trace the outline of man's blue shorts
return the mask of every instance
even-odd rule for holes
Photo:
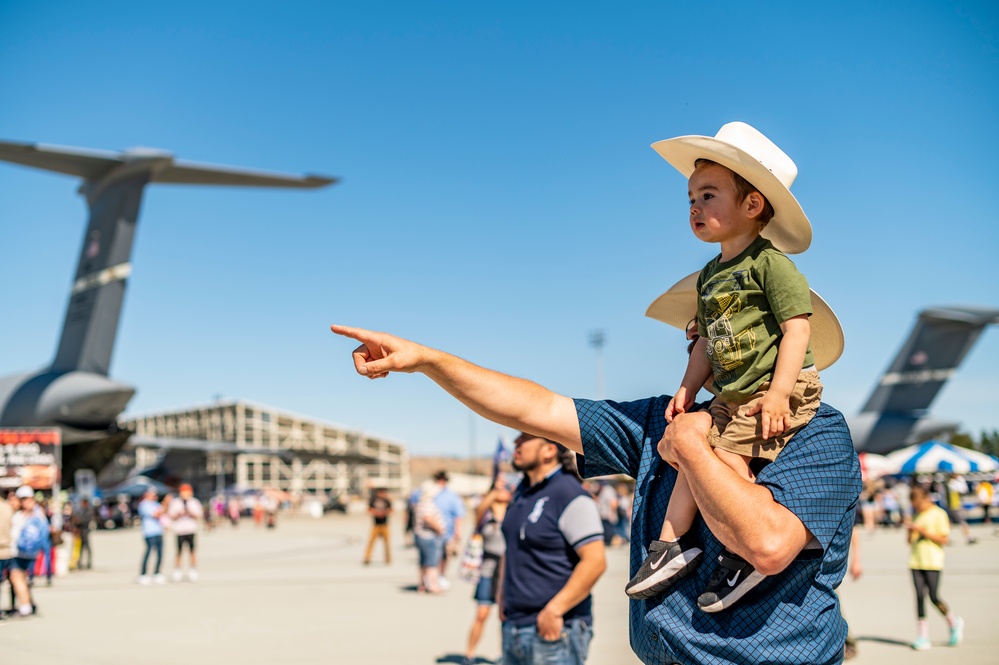
[[[416,535],[414,542],[417,548],[419,555],[419,566],[427,568],[439,565],[443,554],[444,538],[441,536],[430,538],[424,538]]]

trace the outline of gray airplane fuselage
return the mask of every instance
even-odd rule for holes
[[[62,431],[63,445],[91,441],[115,431],[117,419],[135,392],[134,388],[95,373],[82,371],[59,371],[48,369],[39,372],[10,375],[0,378],[0,427],[59,427]]]

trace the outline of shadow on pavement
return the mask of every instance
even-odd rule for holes
[[[858,636],[854,638],[857,642],[865,641],[868,642],[873,642],[904,647],[907,649],[911,649],[911,642],[890,638],[874,636]]]

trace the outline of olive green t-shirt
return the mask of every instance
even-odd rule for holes
[[[724,400],[734,403],[746,402],[763,382],[771,380],[782,335],[780,324],[793,317],[813,313],[807,281],[790,260],[767,240],[760,237],[731,261],[722,262],[720,255],[707,264],[700,274],[697,283],[699,297],[697,315],[698,333],[708,341],[707,356],[713,371],[714,383]],[[810,343],[802,367],[814,365]]]

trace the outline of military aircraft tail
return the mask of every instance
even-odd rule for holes
[[[87,199],[90,214],[66,313],[61,337],[51,369],[55,372],[83,371],[108,376],[127,280],[131,270],[130,258],[144,187],[150,183],[195,184],[275,187],[319,188],[337,181],[333,178],[311,175],[299,176],[179,161],[170,152],[146,148],[135,148],[118,153],[114,152],[30,143],[0,142],[0,160],[83,178],[80,191]]]
[[[851,430],[857,450],[881,453],[906,445],[910,445],[956,429],[958,424],[930,420],[925,416],[928,408],[946,382],[955,372],[986,326],[999,321],[999,310],[968,307],[941,307],[926,309],[920,313],[915,327],[857,417],[851,420]]]

